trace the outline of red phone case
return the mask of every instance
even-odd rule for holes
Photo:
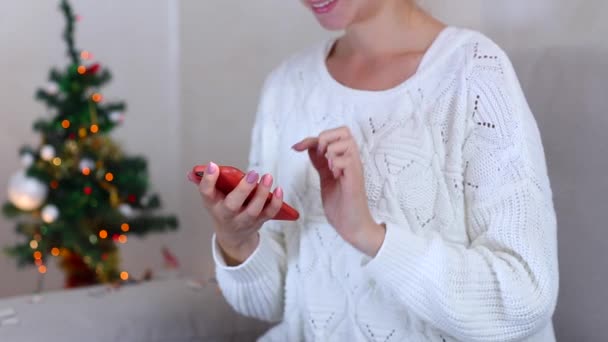
[[[238,169],[230,166],[219,166],[219,177],[215,187],[225,195],[229,194],[239,183],[245,176],[245,173]],[[276,220],[293,221],[299,219],[299,212],[286,203],[283,203],[279,213],[272,219]],[[201,179],[207,166],[195,166],[193,172],[197,178]],[[244,203],[244,206],[248,204],[251,199],[254,195],[258,185],[256,185],[254,189]],[[271,201],[273,194],[269,193],[265,206]]]

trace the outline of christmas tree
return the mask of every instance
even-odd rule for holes
[[[36,98],[44,103],[51,113],[52,118],[37,120],[32,128],[41,135],[42,141],[38,148],[22,147],[20,153],[24,169],[13,176],[9,182],[9,202],[2,207],[5,216],[17,219],[16,233],[24,238],[23,243],[6,248],[6,252],[17,260],[19,266],[36,265],[39,272],[45,274],[48,261],[56,258],[66,273],[66,287],[127,280],[129,274],[120,271],[118,245],[126,243],[129,236],[177,229],[176,217],[152,215],[161,205],[159,196],[148,192],[147,162],[143,157],[127,157],[108,134],[123,121],[126,104],[105,101],[100,89],[112,79],[110,72],[97,63],[93,63],[90,52],[77,50],[74,40],[74,30],[78,19],[67,0],[61,0],[60,7],[67,24],[63,36],[67,45],[68,65],[64,70],[52,69],[49,76],[49,84],[37,92]]]

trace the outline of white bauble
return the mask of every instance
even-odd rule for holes
[[[124,114],[116,111],[109,114],[109,119],[114,123],[123,123],[124,119]]]
[[[79,163],[79,167],[80,171],[83,171],[85,169],[93,170],[95,167],[95,162],[92,160],[87,158],[83,158]]]
[[[59,88],[57,84],[52,82],[50,82],[46,85],[45,89],[48,93],[52,95],[56,95],[59,91]]]
[[[52,160],[56,155],[55,149],[53,146],[49,145],[44,145],[40,150],[40,155],[43,160],[48,161]]]
[[[48,223],[52,223],[58,219],[59,215],[59,210],[56,206],[52,204],[48,204],[42,208],[41,215],[42,218],[44,222]]]
[[[119,212],[124,216],[128,218],[132,217],[134,215],[134,211],[132,207],[130,205],[126,204],[120,204],[118,208]]]
[[[30,153],[25,153],[21,155],[21,163],[23,167],[27,168],[31,166],[33,164],[34,160],[34,156]]]
[[[30,211],[39,208],[41,204],[45,201],[48,191],[48,189],[46,185],[38,180],[27,176],[24,171],[20,171],[12,176],[9,181],[8,188],[8,197],[12,204],[21,210]]]

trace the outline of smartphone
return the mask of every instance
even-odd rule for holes
[[[237,168],[230,166],[219,166],[219,177],[216,184],[216,188],[225,195],[226,195],[233,191],[240,182],[245,177],[245,173]],[[299,218],[299,212],[295,209],[286,203],[283,203],[279,213],[273,218],[274,220],[295,221]],[[206,166],[195,166],[193,172],[199,180],[203,177]],[[254,196],[258,186],[257,184],[251,193],[242,206],[246,206]],[[265,205],[267,205],[271,202],[273,194],[269,192]]]

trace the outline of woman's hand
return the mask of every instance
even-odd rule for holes
[[[273,218],[280,210],[283,200],[283,190],[278,186],[273,193],[272,201],[265,207],[265,203],[273,182],[273,177],[269,173],[263,176],[254,196],[246,207],[242,207],[245,201],[258,183],[259,175],[252,170],[246,175],[232,192],[225,196],[215,188],[219,173],[219,167],[211,161],[206,168],[200,184],[195,176],[191,171],[187,176],[190,181],[197,184],[205,207],[213,218],[216,240],[221,248],[228,266],[236,266],[245,261],[255,250],[259,243],[259,236],[258,231],[265,222]]]
[[[346,126],[322,132],[318,137],[310,137],[303,140],[294,145],[293,149],[299,152],[307,150],[311,161],[320,176],[321,195],[325,214],[329,222],[342,237],[346,241],[364,253],[370,256],[376,255],[384,240],[385,228],[374,221],[368,206],[367,197],[364,182],[364,172],[357,144],[350,131]]]

